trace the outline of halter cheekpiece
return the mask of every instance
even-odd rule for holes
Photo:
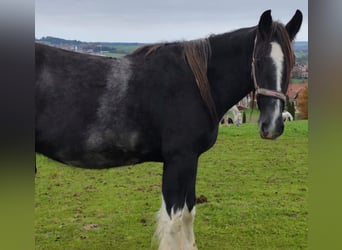
[[[255,51],[257,39],[257,37],[256,36],[254,43],[253,55],[252,60],[252,65],[251,63],[252,68],[252,72],[251,72],[253,79],[255,90],[256,95],[261,95],[273,97],[283,100],[285,103],[286,101],[286,96],[281,92],[274,90],[267,89],[263,88],[260,88],[257,82],[255,68]]]

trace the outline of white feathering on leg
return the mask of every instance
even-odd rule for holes
[[[156,233],[160,241],[158,250],[197,250],[197,247],[195,243],[195,239],[193,229],[193,225],[195,213],[195,208],[193,208],[191,213],[185,204],[184,209],[175,211],[172,208],[171,213],[171,219],[166,210],[166,207],[164,199],[162,199],[162,205],[157,215],[158,221]]]

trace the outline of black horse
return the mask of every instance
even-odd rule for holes
[[[160,238],[160,249],[197,249],[193,231],[193,223],[195,212],[195,187],[198,158],[204,152],[213,146],[217,137],[219,120],[227,110],[250,92],[255,91],[260,112],[259,125],[261,138],[274,139],[282,134],[284,128],[282,114],[291,69],[294,63],[292,41],[300,28],[303,14],[298,10],[287,25],[272,21],[270,9],[263,13],[257,26],[245,28],[199,40],[149,45],[141,48],[131,54],[119,59],[110,58],[81,54],[51,47],[36,43],[36,83],[35,87],[36,101],[36,151],[63,163],[84,168],[107,168],[149,161],[163,162],[162,194],[163,199],[159,217],[157,232]]]

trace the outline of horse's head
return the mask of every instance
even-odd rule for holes
[[[272,20],[271,11],[269,10],[263,13],[258,24],[254,47],[252,63],[252,73],[257,99],[258,108],[260,110],[259,125],[260,134],[262,138],[271,139],[275,139],[283,133],[284,127],[282,116],[282,112],[285,104],[285,95],[287,91],[291,70],[294,64],[295,57],[292,48],[292,42],[300,27],[302,22],[302,13],[298,10],[286,26]]]

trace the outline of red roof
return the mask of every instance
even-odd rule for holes
[[[302,83],[296,84],[298,83],[290,83],[288,88],[287,95],[288,95],[290,99],[296,99],[298,94],[299,94],[302,89],[304,89],[306,85]]]

